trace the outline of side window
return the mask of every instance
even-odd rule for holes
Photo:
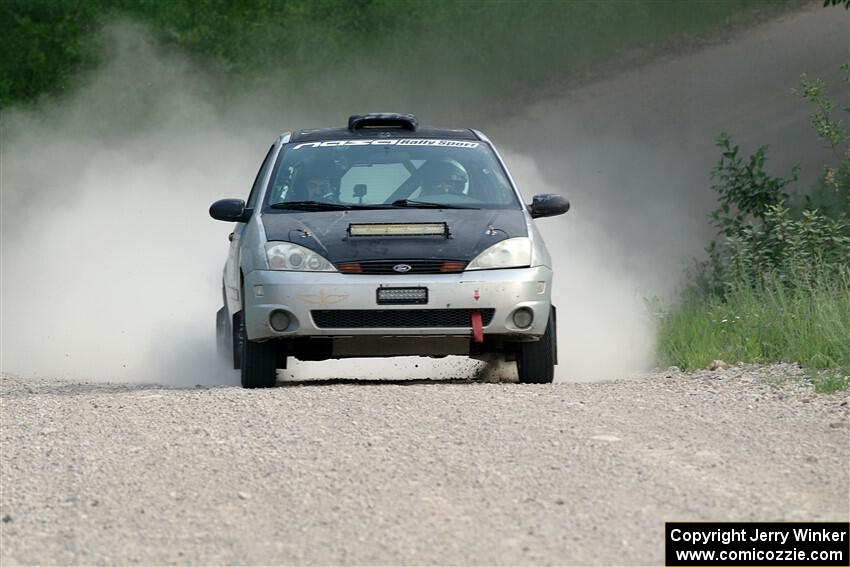
[[[246,206],[246,208],[254,208],[260,192],[262,183],[271,164],[274,147],[274,145],[272,145],[269,150],[257,175],[253,184]]]

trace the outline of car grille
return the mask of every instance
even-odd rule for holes
[[[337,264],[338,270],[343,273],[371,275],[424,274],[457,273],[461,272],[466,268],[467,262],[459,260],[369,260],[356,262],[346,262]],[[401,265],[411,267],[406,271],[400,271],[393,268]]]
[[[314,310],[310,312],[317,327],[325,329],[360,328],[456,328],[471,327],[471,314],[476,311],[481,313],[483,326],[487,326],[492,320],[495,309],[414,309],[392,310]]]

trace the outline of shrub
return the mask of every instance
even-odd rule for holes
[[[811,116],[811,124],[820,137],[832,151],[837,161],[837,166],[825,166],[817,186],[811,192],[803,196],[799,209],[818,209],[827,216],[835,218],[848,218],[850,214],[850,149],[846,148],[850,133],[841,119],[833,119],[831,115],[834,105],[824,93],[825,83],[821,80],[810,80],[804,75],[801,79],[800,89],[796,92],[804,99],[815,105],[815,110]],[[850,88],[850,65],[843,65],[842,68],[847,74],[846,82]],[[843,113],[850,113],[850,107],[843,107]]]
[[[708,260],[697,265],[692,285],[700,294],[724,297],[733,283],[747,282],[756,286],[766,275],[790,286],[804,279],[812,266],[820,266],[829,271],[850,264],[850,152],[846,148],[850,133],[842,120],[832,118],[833,103],[824,95],[824,82],[802,76],[799,95],[816,106],[811,118],[812,127],[833,152],[839,162],[835,167],[825,167],[818,186],[796,202],[790,198],[788,187],[797,181],[799,168],[795,166],[788,177],[771,176],[765,170],[767,147],[762,145],[748,158],[741,157],[739,148],[728,134],[722,133],[715,142],[721,150],[720,160],[712,171],[713,188],[718,194],[718,208],[710,215],[719,232],[718,237],[708,248]],[[848,77],[850,85],[850,65],[843,65]]]

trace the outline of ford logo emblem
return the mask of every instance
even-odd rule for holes
[[[412,267],[410,265],[406,264],[398,264],[393,266],[393,270],[400,273],[405,273],[411,271]]]

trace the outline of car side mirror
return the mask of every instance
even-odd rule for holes
[[[567,212],[570,208],[570,202],[564,197],[557,194],[538,194],[533,197],[532,203],[529,207],[532,218],[546,217],[559,215]]]
[[[222,199],[215,202],[210,206],[209,211],[210,216],[214,219],[223,221],[244,223],[249,221],[254,210],[245,207],[245,201],[238,199]]]

